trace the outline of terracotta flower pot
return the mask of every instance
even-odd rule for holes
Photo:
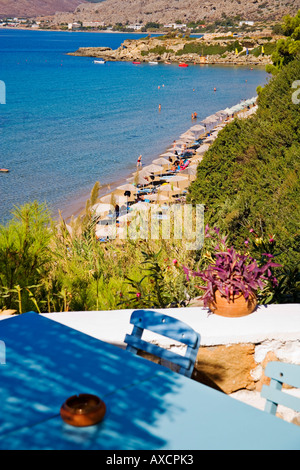
[[[209,309],[214,313],[221,316],[228,317],[241,317],[250,314],[255,310],[257,303],[256,297],[254,294],[250,295],[247,302],[242,294],[235,296],[228,301],[226,297],[222,296],[218,290],[215,293],[215,297],[213,302],[209,303]]]

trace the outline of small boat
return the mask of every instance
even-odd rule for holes
[[[94,60],[94,63],[97,64],[104,64],[107,62],[105,60],[101,59],[97,60]]]
[[[153,65],[157,65],[159,63],[156,61],[149,61],[149,64]]]
[[[133,61],[132,64],[141,64],[141,62],[139,61]]]
[[[6,172],[6,173],[10,171],[8,170],[10,169],[0,168],[0,172]]]
[[[172,62],[168,61],[163,62],[168,65],[171,65],[171,63]]]
[[[179,63],[179,67],[188,67],[188,64],[184,63]]]

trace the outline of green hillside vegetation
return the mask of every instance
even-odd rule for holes
[[[184,305],[199,292],[187,281],[181,266],[187,264],[195,267],[193,252],[182,249],[182,242],[177,240],[127,240],[121,244],[113,240],[108,243],[100,243],[95,237],[95,222],[90,209],[100,186],[96,183],[86,207],[85,216],[72,221],[68,227],[62,218],[59,222],[52,219],[46,205],[35,202],[16,208],[9,223],[5,226],[0,226],[0,310],[16,309],[19,314],[31,310],[43,312],[102,310],[137,307],[163,307]]]
[[[299,273],[298,269],[300,258],[299,210],[300,205],[299,184],[300,148],[300,105],[293,102],[292,96],[295,91],[292,85],[300,76],[300,60],[295,56],[293,61],[282,67],[264,88],[259,88],[258,109],[256,115],[248,120],[236,119],[222,130],[215,142],[207,152],[198,167],[197,179],[190,187],[189,200],[195,203],[204,203],[206,208],[206,222],[219,227],[230,236],[231,242],[239,248],[249,236],[249,229],[257,234],[256,244],[269,239],[275,240],[277,261],[283,264],[282,276],[285,272],[285,283],[289,284],[291,298],[299,300]]]
[[[190,54],[209,55],[215,55],[217,54],[221,55],[227,52],[231,52],[237,49],[240,53],[243,48],[237,39],[236,41],[230,41],[224,46],[217,44],[207,44],[203,42],[199,43],[200,42],[187,42],[182,49],[176,52],[176,55]]]
[[[273,74],[277,73],[283,67],[292,61],[300,58],[300,9],[295,17],[288,15],[284,17],[282,22],[281,29],[283,33],[286,37],[286,39],[283,38],[277,41],[276,47],[272,55],[272,62],[274,63],[267,66],[267,71]]]

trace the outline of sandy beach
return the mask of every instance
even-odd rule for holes
[[[256,111],[256,97],[253,98],[242,102],[232,107],[220,111],[213,115],[208,117],[201,121],[196,118],[192,121],[191,127],[174,141],[170,143],[169,147],[152,161],[145,162],[131,174],[124,175],[124,177],[111,183],[101,185],[99,193],[98,203],[94,208],[97,209],[98,204],[106,205],[112,202],[116,203],[124,201],[124,194],[116,188],[126,185],[136,186],[137,177],[144,174],[152,164],[159,166],[158,162],[165,160],[165,165],[162,166],[162,172],[169,171],[170,180],[164,182],[160,180],[159,169],[151,174],[153,182],[159,183],[154,191],[149,191],[150,199],[147,198],[147,194],[142,191],[150,183],[151,179],[147,178],[143,185],[139,185],[136,189],[136,193],[131,194],[130,203],[146,201],[147,202],[155,202],[155,193],[158,189],[162,196],[160,202],[172,203],[176,201],[185,202],[185,196],[189,186],[196,178],[196,169],[203,156],[223,128],[236,117],[243,118],[251,117]],[[72,202],[66,211],[62,214],[67,223],[72,217],[76,218],[84,213],[86,202],[90,198],[90,193],[87,193]],[[191,151],[190,155],[185,160],[186,164],[185,168],[178,168],[173,173],[171,170],[173,163],[178,159],[183,161],[182,154]],[[166,185],[173,179],[174,183],[174,175],[181,181],[176,184],[172,183],[175,188],[175,193],[171,195],[173,191],[167,192],[163,192]],[[107,213],[105,211],[104,216],[100,215],[100,219],[104,219]],[[177,194],[177,186],[180,190]],[[95,184],[97,180],[92,183]]]

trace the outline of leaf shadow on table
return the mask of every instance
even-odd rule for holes
[[[181,386],[178,380],[179,374],[174,374],[161,366],[60,324],[35,314],[24,314],[16,318],[0,322],[0,338],[6,344],[6,364],[0,367],[0,398],[2,406],[0,421],[0,449],[157,449],[164,446],[165,440],[154,433],[156,417],[165,414],[167,403],[163,398],[169,394],[174,394]],[[76,428],[64,423],[59,414],[60,407],[67,398],[78,393],[93,393],[103,399],[107,406],[107,412],[102,422],[97,425],[85,428]],[[176,413],[176,404],[174,410],[168,410]]]

